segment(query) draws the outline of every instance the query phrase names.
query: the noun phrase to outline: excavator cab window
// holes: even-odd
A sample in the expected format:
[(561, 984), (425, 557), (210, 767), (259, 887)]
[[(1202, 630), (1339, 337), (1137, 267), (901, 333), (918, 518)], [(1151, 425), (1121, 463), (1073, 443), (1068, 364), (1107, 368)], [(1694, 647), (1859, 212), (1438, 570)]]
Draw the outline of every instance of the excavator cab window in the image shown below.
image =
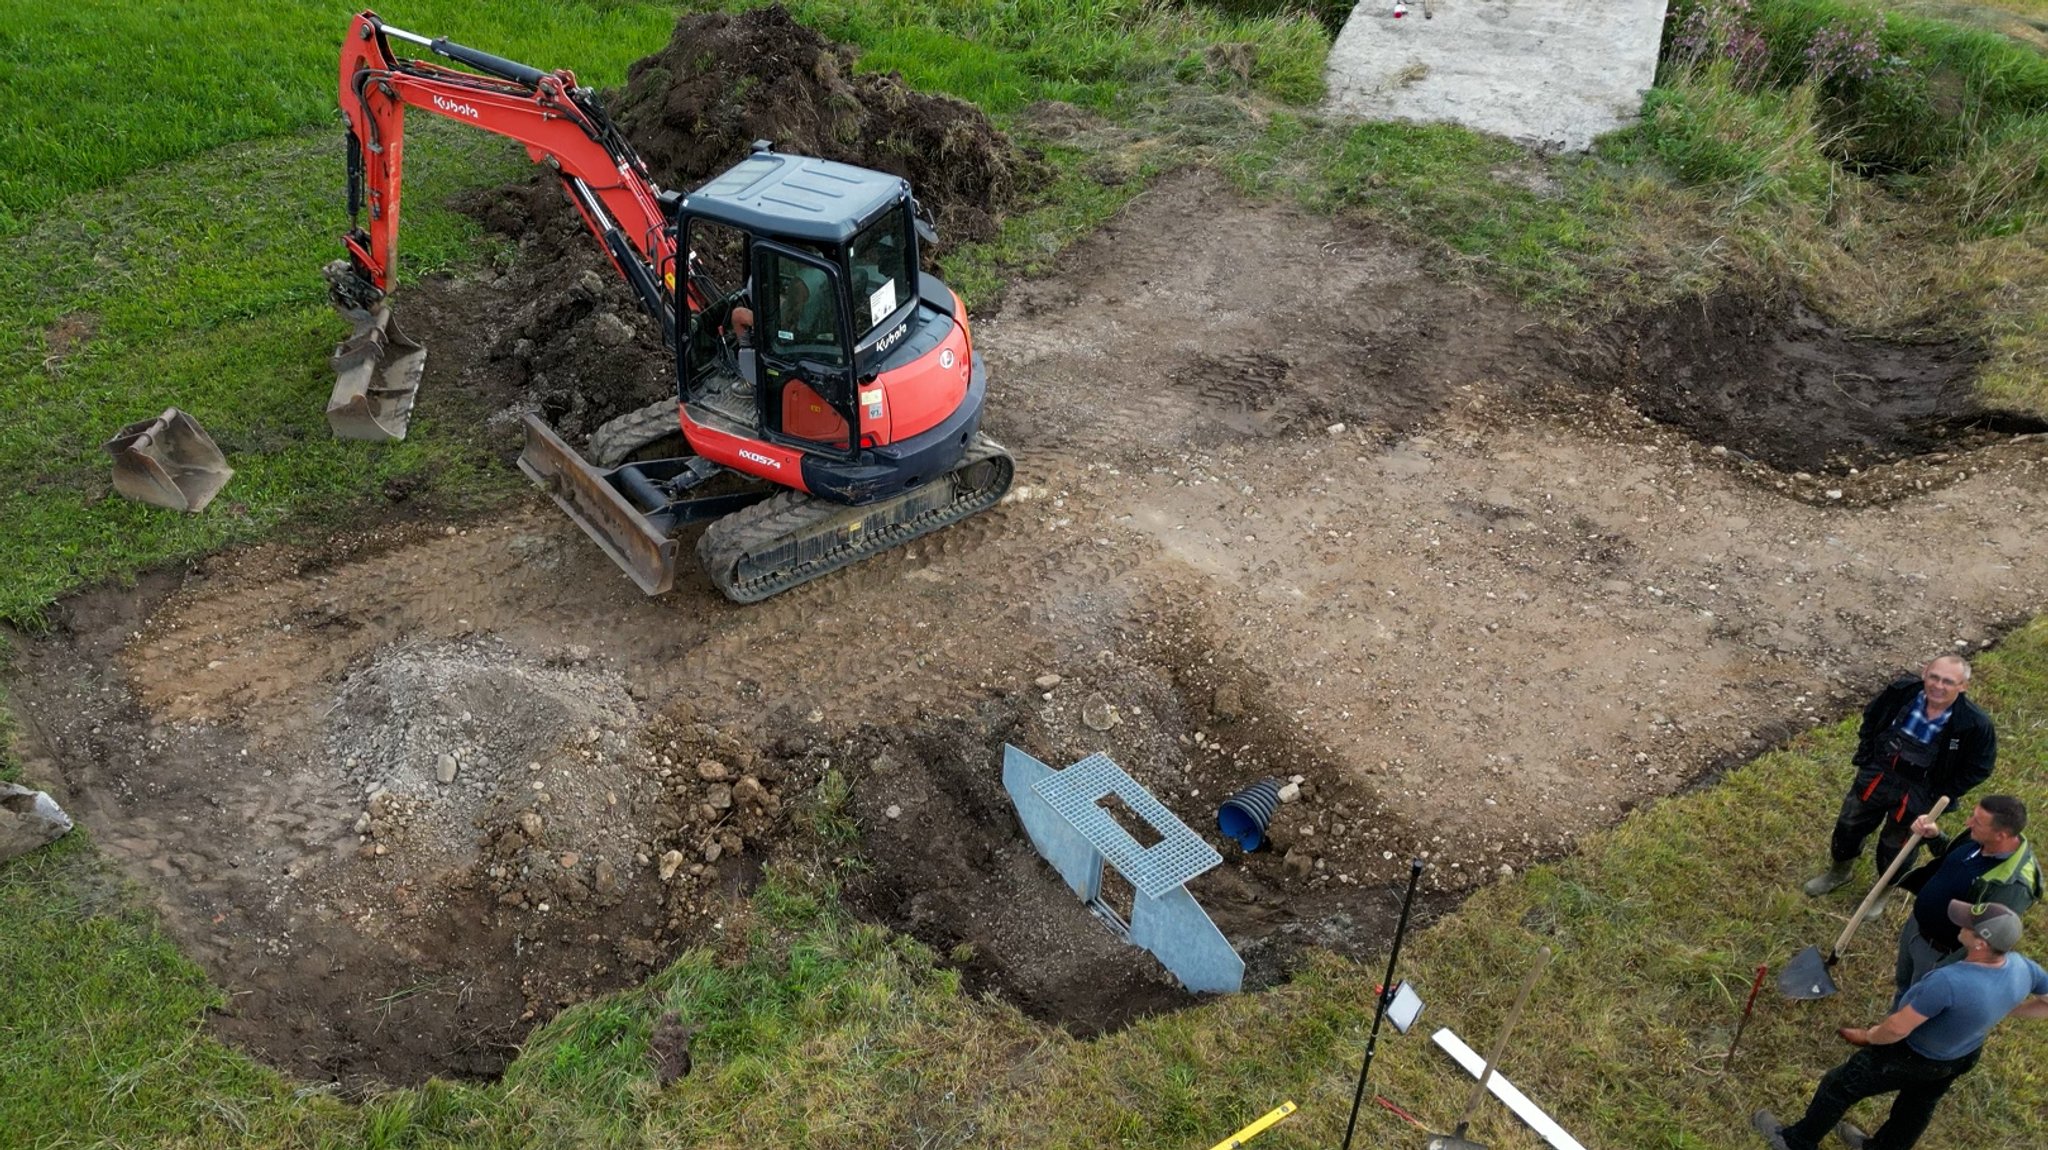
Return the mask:
[(853, 452), (851, 428), (859, 426), (853, 404), (849, 319), (844, 304), (847, 298), (840, 269), (820, 254), (780, 243), (757, 241), (754, 246), (753, 282), (757, 315), (756, 338), (763, 405), (769, 430), (806, 444)]
[(730, 386), (723, 376), (737, 382), (739, 334), (733, 315), (734, 309), (745, 304), (747, 234), (729, 225), (694, 217), (688, 220), (680, 249), (685, 252), (692, 290), (706, 302), (704, 308), (689, 315), (683, 347), (683, 383), (686, 395), (696, 388)]
[(899, 314), (916, 300), (916, 268), (911, 265), (910, 218), (902, 201), (857, 233), (849, 246), (850, 294), (854, 312), (852, 327), (857, 345), (899, 318)]

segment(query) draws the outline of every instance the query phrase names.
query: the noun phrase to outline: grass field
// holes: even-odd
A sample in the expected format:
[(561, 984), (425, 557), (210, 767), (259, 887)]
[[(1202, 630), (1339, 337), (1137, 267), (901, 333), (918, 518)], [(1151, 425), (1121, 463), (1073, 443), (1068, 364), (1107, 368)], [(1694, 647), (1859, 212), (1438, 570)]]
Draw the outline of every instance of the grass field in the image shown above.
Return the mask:
[[(1863, 17), (1829, 0), (1756, 0), (1755, 11), (1788, 63), (1777, 74), (1744, 75), (1714, 52), (1669, 62), (1646, 123), (1585, 158), (1538, 161), (1453, 128), (1324, 125), (1312, 114), (1325, 42), (1309, 18), (1078, 0), (931, 5), (861, 0), (792, 7), (916, 84), (956, 93), (1008, 118), (1044, 98), (1080, 103), (1105, 117), (1100, 138), (1048, 151), (1057, 182), (994, 243), (948, 256), (947, 275), (975, 300), (1050, 259), (1166, 168), (1210, 163), (1248, 190), (1376, 220), (1433, 246), (1445, 270), (1503, 285), (1567, 321), (1735, 277), (1786, 278), (1859, 320), (1975, 335), (1994, 349), (1989, 386), (2009, 401), (2048, 410), (2047, 62), (2019, 37), (1896, 19), (1879, 36), (1941, 95), (1910, 152), (1872, 165), (1855, 142), (1915, 96), (1794, 76), (1801, 27)], [(357, 1106), (283, 1079), (206, 1037), (204, 1018), (221, 994), (157, 932), (145, 899), (110, 873), (83, 833), (0, 873), (0, 1146), (1207, 1146), (1286, 1097), (1305, 1108), (1259, 1144), (1329, 1147), (1342, 1132), (1376, 973), (1326, 961), (1285, 989), (1185, 1012), (1085, 1045), (960, 992), (955, 975), (918, 946), (848, 919), (824, 876), (793, 868), (774, 876), (723, 946), (686, 955), (644, 991), (574, 1008), (539, 1032), (502, 1082), (401, 1090)], [(322, 421), (327, 351), (339, 333), (317, 276), (344, 218), (332, 109), (332, 48), (348, 10), (316, 4), (21, 2), (0, 36), (0, 508), (0, 620), (33, 627), (64, 593), (274, 532), (317, 531), (374, 507), (383, 482), (406, 476), (436, 513), (457, 516), (517, 483), (457, 421), (422, 417), (397, 448), (333, 442)], [(1890, 969), (1885, 932), (1870, 930), (1843, 970), (1844, 995), (1819, 1005), (1762, 1002), (1732, 1075), (1710, 1076), (1754, 967), (1834, 936), (1840, 920), (1796, 894), (1842, 786), (1848, 730), (1836, 726), (1629, 819), (1570, 858), (1499, 883), (1413, 942), (1406, 972), (1432, 1002), (1426, 1017), (1476, 1040), (1494, 1030), (1525, 961), (1544, 942), (1558, 949), (1507, 1072), (1590, 1146), (1700, 1148), (1749, 1145), (1743, 1118), (1758, 1104), (1793, 1111), (1840, 1052), (1833, 1026), (1874, 1019)], [(530, 6), (411, 0), (384, 13), (401, 25), (609, 83), (667, 39), (673, 7), (617, 0)], [(209, 516), (181, 520), (109, 498), (98, 444), (118, 426), (174, 404), (195, 412), (230, 452), (239, 475)], [(529, 170), (517, 148), (431, 123), (418, 133), (408, 199), (407, 275), (477, 268), (502, 254), (445, 200)], [(1936, 1121), (1951, 1145), (2048, 1145), (2048, 1026), (2002, 1032)], [(2048, 810), (2048, 629), (2036, 623), (1983, 662), (1976, 693), (1995, 709), (2004, 745), (1998, 785)], [(1442, 1128), (1453, 1122), (1463, 1091), (1440, 1057), (1416, 1035), (1383, 1042), (1375, 1088)], [(704, 1022), (697, 1075), (658, 1093), (644, 1059), (651, 1022), (668, 1007)], [(1201, 48), (1240, 40), (1260, 47), (1249, 82), (1205, 70)], [(1407, 1144), (1420, 1136), (1375, 1109), (1362, 1116), (1360, 1145)], [(1535, 1144), (1494, 1112), (1475, 1134), (1501, 1148)], [(1998, 11), (2047, 20), (2041, 0), (2013, 0)]]

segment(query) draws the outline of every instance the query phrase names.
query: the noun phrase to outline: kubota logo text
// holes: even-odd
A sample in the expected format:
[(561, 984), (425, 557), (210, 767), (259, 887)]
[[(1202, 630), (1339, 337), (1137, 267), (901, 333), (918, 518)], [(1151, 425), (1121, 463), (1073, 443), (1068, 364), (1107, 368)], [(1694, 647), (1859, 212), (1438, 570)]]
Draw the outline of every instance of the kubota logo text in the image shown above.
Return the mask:
[(480, 114), (474, 106), (448, 99), (436, 94), (433, 98), (433, 103), (436, 108), (445, 112), (473, 119), (480, 119)]
[(740, 449), (738, 454), (744, 459), (779, 470), (783, 467), (781, 461), (747, 449)]

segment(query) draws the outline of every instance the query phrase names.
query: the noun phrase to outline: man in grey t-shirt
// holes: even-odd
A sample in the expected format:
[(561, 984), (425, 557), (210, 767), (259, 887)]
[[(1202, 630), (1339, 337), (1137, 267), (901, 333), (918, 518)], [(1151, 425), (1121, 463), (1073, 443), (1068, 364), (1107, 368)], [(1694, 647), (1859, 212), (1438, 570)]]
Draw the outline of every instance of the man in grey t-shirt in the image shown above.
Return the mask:
[[(1998, 903), (1970, 904), (1956, 899), (1949, 904), (1949, 917), (1959, 928), (1964, 960), (1932, 971), (1905, 993), (1895, 1012), (1871, 1028), (1843, 1027), (1837, 1034), (1860, 1050), (1823, 1077), (1803, 1118), (1787, 1127), (1768, 1110), (1755, 1113), (1751, 1123), (1774, 1150), (1817, 1150), (1821, 1138), (1832, 1129), (1853, 1150), (1910, 1150), (1928, 1124), (1936, 1105), (1952, 1084), (1975, 1065), (1988, 1032), (2006, 1016), (2048, 1020), (2048, 972), (2029, 958), (2011, 952), (2020, 936), (2020, 918)], [(1897, 1092), (1886, 1123), (1869, 1136), (1841, 1120), (1849, 1107), (1862, 1099)]]

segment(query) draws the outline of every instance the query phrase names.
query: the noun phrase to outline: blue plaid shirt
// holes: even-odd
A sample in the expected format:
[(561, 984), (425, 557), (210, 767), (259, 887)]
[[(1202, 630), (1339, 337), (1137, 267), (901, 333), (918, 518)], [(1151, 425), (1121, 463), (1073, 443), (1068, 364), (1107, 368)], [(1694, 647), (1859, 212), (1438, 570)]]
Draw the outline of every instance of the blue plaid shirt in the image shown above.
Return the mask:
[(1905, 734), (1920, 743), (1931, 745), (1939, 736), (1954, 712), (1953, 704), (1937, 718), (1930, 719), (1925, 715), (1926, 697), (1924, 689), (1918, 696), (1912, 709), (1905, 717), (1901, 725)]

